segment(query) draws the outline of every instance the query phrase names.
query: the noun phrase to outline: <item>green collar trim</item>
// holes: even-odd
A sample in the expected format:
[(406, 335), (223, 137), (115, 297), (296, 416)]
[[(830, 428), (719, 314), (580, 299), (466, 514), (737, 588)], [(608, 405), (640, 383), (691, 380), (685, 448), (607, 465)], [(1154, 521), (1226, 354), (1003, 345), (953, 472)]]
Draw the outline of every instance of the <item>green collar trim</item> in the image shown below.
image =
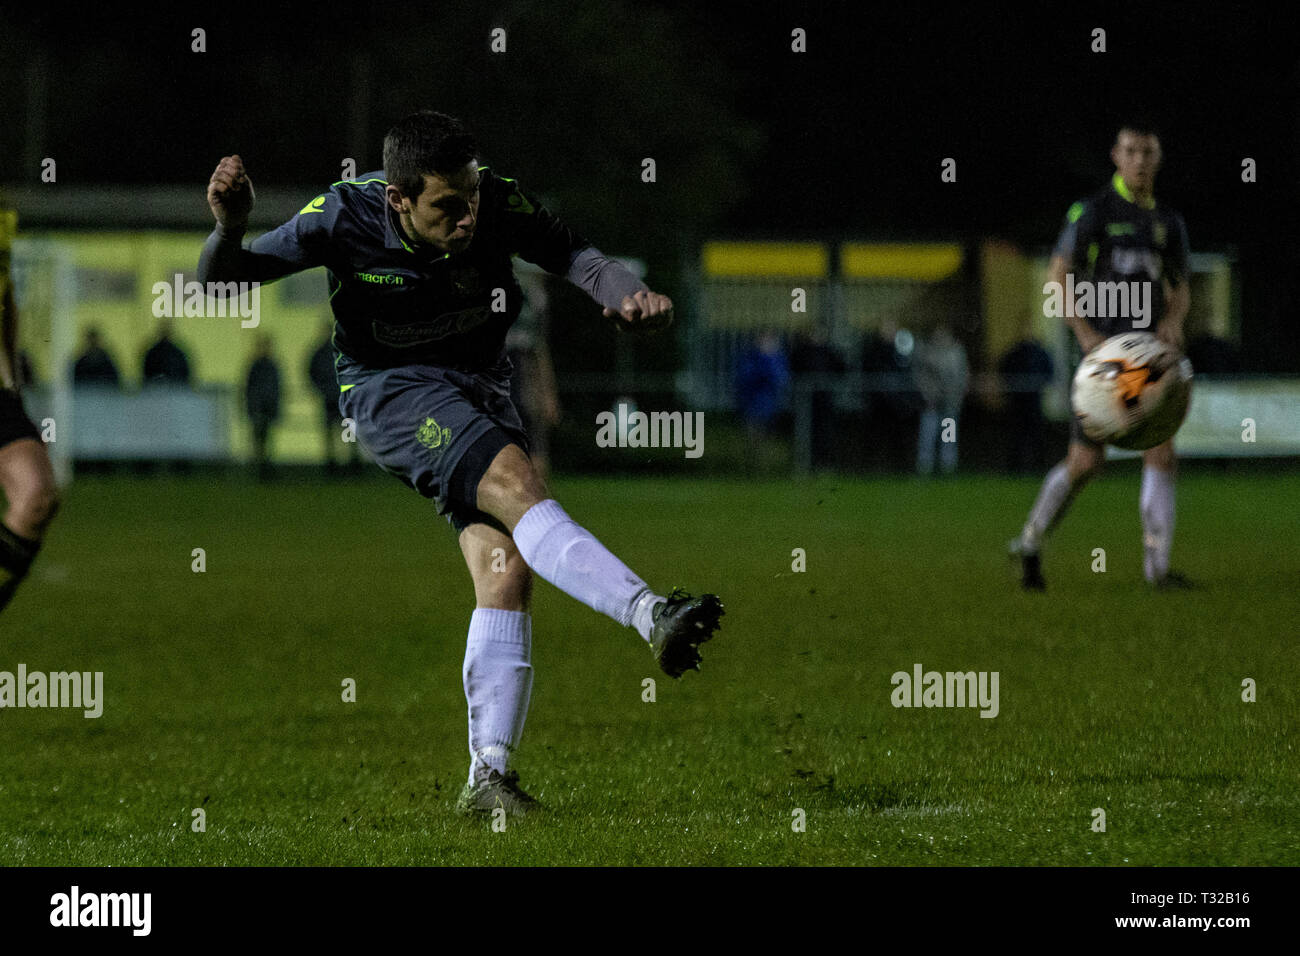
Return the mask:
[[(1119, 195), (1127, 201), (1131, 203), (1137, 203), (1137, 199), (1131, 190), (1127, 185), (1118, 171), (1112, 176), (1112, 186)], [(1139, 204), (1144, 208), (1149, 209), (1154, 209), (1156, 204), (1153, 196)]]

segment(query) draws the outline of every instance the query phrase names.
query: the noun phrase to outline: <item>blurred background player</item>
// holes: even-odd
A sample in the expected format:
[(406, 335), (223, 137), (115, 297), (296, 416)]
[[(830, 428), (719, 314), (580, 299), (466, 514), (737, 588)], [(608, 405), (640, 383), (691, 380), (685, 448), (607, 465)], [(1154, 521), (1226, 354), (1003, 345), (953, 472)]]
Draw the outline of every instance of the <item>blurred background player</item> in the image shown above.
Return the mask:
[[(1077, 317), (1074, 302), (1065, 300), (1066, 319), (1084, 355), (1113, 335), (1137, 329), (1154, 332), (1161, 340), (1183, 349), (1183, 323), (1190, 305), (1187, 234), (1181, 215), (1155, 201), (1153, 185), (1163, 157), (1157, 131), (1140, 123), (1121, 126), (1110, 155), (1116, 170), (1108, 187), (1071, 206), (1051, 257), (1048, 279), (1065, 287), (1067, 274), (1074, 274), (1075, 281), (1148, 283), (1150, 312), (1145, 320), (1137, 316)], [(1074, 420), (1066, 458), (1049, 471), (1020, 536), (1011, 542), (1011, 553), (1022, 561), (1022, 587), (1031, 590), (1045, 589), (1039, 552), (1045, 537), (1063, 515), (1076, 494), (1097, 473), (1105, 458), (1105, 446), (1089, 441)], [(1169, 570), (1175, 515), (1176, 458), (1172, 439), (1144, 452), (1139, 504), (1144, 546), (1144, 576), (1148, 582), (1162, 589), (1189, 586), (1185, 576)]]
[(530, 441), (530, 458), (544, 482), (550, 475), (550, 434), (562, 419), (556, 378), (549, 345), (549, 303), (544, 276), (524, 273), (519, 278), (524, 295), (519, 318), (509, 330), (506, 341), (507, 355), (513, 367), (511, 379), (511, 397), (519, 412)]
[(58, 497), (52, 466), (38, 430), (25, 413), (20, 394), (23, 383), (18, 346), (18, 317), (10, 271), (10, 251), (17, 224), (17, 214), (0, 206), (0, 488), (5, 495), (6, 507), (0, 523), (0, 612), (7, 606), (30, 568), (41, 546), (45, 532), (57, 509)]
[(324, 466), (327, 474), (336, 474), (339, 469), (335, 453), (336, 448), (342, 445), (347, 447), (347, 463), (349, 470), (357, 470), (360, 464), (357, 442), (343, 440), (342, 419), (338, 401), (339, 391), (335, 368), (335, 354), (332, 342), (332, 321), (327, 321), (322, 328), (322, 339), (309, 358), (307, 373), (309, 382), (320, 397), (322, 408)]
[[(657, 333), (672, 324), (673, 305), (560, 221), (514, 182), (481, 164), (478, 143), (458, 118), (420, 110), (391, 127), (383, 145), (384, 169), (335, 184), (282, 226), (241, 247), (254, 195), (240, 157), (225, 156), (211, 175), (207, 197), (217, 223), (200, 256), (199, 281), (269, 281), (316, 266), (326, 266), (334, 316), (341, 412), (356, 422), (357, 435), (380, 466), (435, 503), (454, 527), (476, 591), (462, 676), (468, 707), (470, 770), (457, 807), (465, 814), (526, 813), (536, 806), (508, 764), (524, 727), (532, 685), (530, 604), (533, 572), (574, 598), (639, 633), (661, 668), (673, 678), (699, 666), (698, 645), (711, 638), (724, 609), (715, 594), (659, 596), (553, 500), (528, 456), (529, 441), (510, 395), (505, 338), (523, 303), (511, 260), (515, 254), (579, 286), (627, 329)], [(505, 311), (495, 309), (498, 289), (505, 292)]]

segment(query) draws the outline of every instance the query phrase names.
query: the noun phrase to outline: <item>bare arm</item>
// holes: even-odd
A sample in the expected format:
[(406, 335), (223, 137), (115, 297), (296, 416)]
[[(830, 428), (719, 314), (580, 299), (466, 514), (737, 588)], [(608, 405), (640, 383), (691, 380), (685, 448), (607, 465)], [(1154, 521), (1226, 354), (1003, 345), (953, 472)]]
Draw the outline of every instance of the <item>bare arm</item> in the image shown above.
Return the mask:
[[(1074, 334), (1084, 354), (1089, 352), (1103, 341), (1104, 337), (1091, 328), (1086, 321), (1075, 314), (1075, 304), (1068, 296), (1064, 297), (1065, 321)], [(1066, 277), (1070, 266), (1064, 256), (1053, 256), (1049, 264), (1049, 280), (1058, 283), (1063, 290), (1066, 286)]]
[(1184, 323), (1190, 307), (1190, 283), (1185, 279), (1177, 286), (1171, 287), (1165, 279), (1166, 313), (1157, 330), (1157, 337), (1181, 350), (1184, 350)]

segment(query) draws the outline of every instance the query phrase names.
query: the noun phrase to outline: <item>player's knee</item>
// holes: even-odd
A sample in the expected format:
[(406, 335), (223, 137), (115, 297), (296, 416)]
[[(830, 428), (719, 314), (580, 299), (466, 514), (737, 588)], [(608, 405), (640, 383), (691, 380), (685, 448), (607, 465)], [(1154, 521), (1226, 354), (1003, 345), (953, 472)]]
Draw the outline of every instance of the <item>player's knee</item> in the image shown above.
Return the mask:
[(515, 497), (527, 495), (539, 495), (545, 493), (544, 485), (534, 466), (528, 458), (520, 453), (509, 461), (509, 465), (498, 470), (490, 471), (488, 477), (494, 480), (498, 489), (502, 492)]
[(1100, 475), (1102, 468), (1103, 460), (1100, 454), (1088, 450), (1072, 453), (1067, 462), (1067, 467), (1073, 485), (1080, 485), (1087, 483)]
[(13, 491), (10, 504), (17, 522), (26, 527), (41, 530), (51, 522), (59, 510), (60, 500), (57, 489), (52, 483), (39, 480), (23, 485)]
[(1172, 473), (1176, 470), (1177, 461), (1171, 444), (1167, 444), (1145, 451), (1143, 457), (1145, 466), (1157, 468)]
[(482, 478), (477, 489), (480, 507), (495, 515), (503, 503), (530, 503), (544, 499), (547, 495), (545, 486), (528, 457), (516, 446), (511, 445), (502, 450)]

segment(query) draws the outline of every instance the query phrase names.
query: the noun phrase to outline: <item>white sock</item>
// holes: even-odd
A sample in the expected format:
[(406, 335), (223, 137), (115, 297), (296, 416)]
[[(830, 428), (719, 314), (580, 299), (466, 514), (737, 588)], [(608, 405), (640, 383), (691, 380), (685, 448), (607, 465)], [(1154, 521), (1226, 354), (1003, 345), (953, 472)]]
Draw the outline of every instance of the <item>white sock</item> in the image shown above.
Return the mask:
[(1044, 538), (1060, 519), (1073, 497), (1075, 490), (1071, 485), (1068, 469), (1064, 463), (1060, 463), (1048, 472), (1022, 532), (1021, 541), (1025, 550), (1031, 553), (1038, 551)]
[(1139, 505), (1143, 529), (1144, 553), (1144, 574), (1147, 581), (1154, 582), (1164, 578), (1168, 572), (1175, 520), (1175, 477), (1170, 471), (1153, 467), (1143, 467)]
[(531, 664), (531, 616), (525, 612), (479, 608), (472, 613), (463, 670), (463, 680), (469, 714), (470, 784), (483, 780), (491, 770), (506, 773), (511, 752), (520, 740), (528, 708), (533, 676)]
[(522, 517), (513, 531), (514, 542), (525, 562), (537, 575), (591, 608), (607, 615), (624, 627), (635, 626), (643, 639), (650, 640), (650, 610), (655, 602), (663, 599), (651, 592), (647, 585), (593, 536), (570, 518), (556, 500), (547, 499), (532, 506)]

